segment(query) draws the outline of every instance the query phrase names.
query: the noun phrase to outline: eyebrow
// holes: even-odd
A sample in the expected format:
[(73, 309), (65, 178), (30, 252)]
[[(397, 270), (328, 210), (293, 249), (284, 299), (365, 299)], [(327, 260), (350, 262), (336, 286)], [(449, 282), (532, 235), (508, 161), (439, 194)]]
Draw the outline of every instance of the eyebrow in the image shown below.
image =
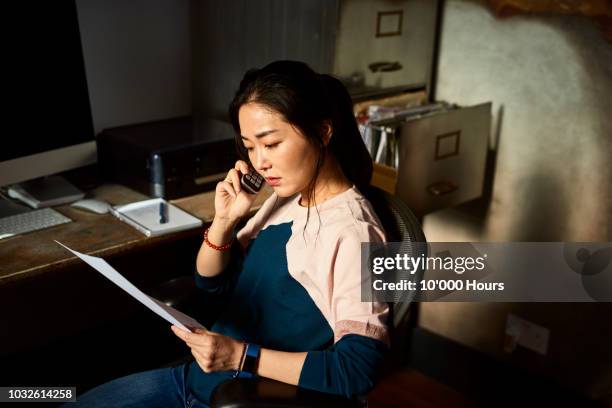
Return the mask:
[[(254, 136), (258, 139), (264, 137), (270, 134), (279, 131), (276, 129), (270, 129), (272, 130), (267, 130), (259, 133)], [(241, 138), (244, 140), (249, 140), (246, 137), (241, 135)]]

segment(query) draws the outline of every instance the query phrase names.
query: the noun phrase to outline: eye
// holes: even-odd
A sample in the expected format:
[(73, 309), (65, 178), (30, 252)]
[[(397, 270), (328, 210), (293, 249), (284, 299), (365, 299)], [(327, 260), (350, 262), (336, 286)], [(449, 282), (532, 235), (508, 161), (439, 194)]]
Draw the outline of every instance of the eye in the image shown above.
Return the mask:
[(266, 145), (265, 144), (265, 148), (269, 149), (273, 149), (274, 148), (280, 144), (280, 142), (275, 143)]
[(246, 147), (245, 145), (245, 149), (249, 152), (251, 152), (255, 149), (252, 147)]

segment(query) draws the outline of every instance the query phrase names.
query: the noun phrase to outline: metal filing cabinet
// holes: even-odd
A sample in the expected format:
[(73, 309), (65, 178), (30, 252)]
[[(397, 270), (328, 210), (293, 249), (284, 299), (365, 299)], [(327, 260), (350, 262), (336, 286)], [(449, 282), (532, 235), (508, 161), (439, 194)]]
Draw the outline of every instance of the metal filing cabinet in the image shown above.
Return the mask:
[[(418, 105), (406, 108), (398, 107), (383, 107), (374, 100), (368, 107), (367, 122), (360, 127), (365, 142), (377, 166), (378, 174), (381, 170), (394, 175), (391, 188), (386, 188), (403, 200), (419, 216), (441, 209), (457, 205), (479, 197), (483, 192), (491, 122), (491, 102), (468, 107), (463, 107), (443, 102)], [(384, 118), (376, 119), (382, 110)]]
[(482, 196), (489, 136), (491, 123), (491, 103), (484, 103), (470, 107), (456, 107), (452, 109), (440, 111), (404, 122), (399, 129), (399, 160), (396, 189), (396, 194), (412, 208), (415, 213), (423, 215), (436, 210), (456, 205)]

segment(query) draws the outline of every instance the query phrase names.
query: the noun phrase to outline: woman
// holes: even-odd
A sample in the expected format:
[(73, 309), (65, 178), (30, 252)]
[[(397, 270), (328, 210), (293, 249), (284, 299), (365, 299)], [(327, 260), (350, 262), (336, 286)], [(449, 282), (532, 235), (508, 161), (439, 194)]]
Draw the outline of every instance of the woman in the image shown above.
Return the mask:
[[(197, 256), (196, 284), (209, 296), (219, 296), (227, 300), (225, 309), (210, 331), (200, 330), (190, 333), (173, 326), (172, 330), (190, 349), (196, 361), (190, 364), (131, 375), (100, 386), (77, 399), (84, 406), (103, 404), (118, 406), (207, 406), (213, 389), (221, 382), (234, 377), (261, 376), (310, 389), (349, 396), (366, 393), (373, 385), (388, 344), (387, 325), (388, 305), (380, 303), (361, 302), (361, 279), (360, 254), (361, 242), (384, 241), (384, 232), (368, 201), (360, 194), (359, 187), (368, 185), (372, 171), (371, 159), (360, 136), (352, 111), (351, 99), (342, 84), (331, 76), (317, 74), (302, 62), (280, 61), (246, 73), (230, 106), (230, 117), (236, 133), (236, 143), (242, 157), (217, 186), (215, 198), (215, 216)], [(263, 176), (275, 192), (236, 235), (234, 230), (239, 220), (247, 214), (255, 198), (240, 187), (240, 176), (252, 168)]]

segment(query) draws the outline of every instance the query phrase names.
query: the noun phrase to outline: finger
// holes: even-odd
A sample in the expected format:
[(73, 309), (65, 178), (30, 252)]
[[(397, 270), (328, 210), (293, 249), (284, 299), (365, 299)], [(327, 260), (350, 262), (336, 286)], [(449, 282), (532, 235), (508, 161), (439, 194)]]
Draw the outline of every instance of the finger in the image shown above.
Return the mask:
[(228, 178), (236, 193), (237, 195), (240, 191), (240, 175), (239, 175), (237, 170), (235, 169), (231, 169), (228, 173), (227, 180)]
[(205, 328), (193, 328), (193, 332), (190, 341), (196, 344), (200, 344), (204, 345), (209, 346), (214, 344), (215, 338), (219, 336), (219, 334)]
[(193, 349), (198, 349), (203, 351), (207, 351), (212, 349), (210, 345), (206, 343), (195, 341), (185, 341), (185, 344), (189, 347)]
[(198, 364), (202, 369), (203, 371), (207, 373), (212, 371), (213, 367), (212, 365), (212, 361), (208, 358), (202, 353), (196, 350), (192, 350), (192, 354), (198, 363)]
[[(227, 191), (229, 185), (230, 184), (224, 181), (219, 181), (216, 186), (215, 191), (222, 194), (227, 195), (231, 195), (231, 191)], [(230, 190), (233, 191), (233, 189)]]
[(210, 364), (212, 363), (212, 359), (211, 358), (210, 353), (197, 349), (192, 349), (192, 354), (196, 357), (202, 362), (206, 364)]
[(206, 346), (210, 344), (210, 342), (208, 339), (207, 332), (202, 331), (201, 329), (195, 329), (200, 331), (195, 333), (191, 333), (184, 330), (172, 324), (171, 328), (175, 335), (189, 345), (200, 346)]
[(195, 358), (199, 360), (203, 360), (203, 354), (196, 348), (191, 348), (191, 353)]
[(189, 334), (182, 339), (190, 346), (197, 347), (205, 349), (210, 349), (215, 345), (215, 341), (209, 333), (202, 331), (197, 332)]
[(203, 349), (209, 350), (213, 348), (214, 348), (215, 345), (213, 341), (208, 336), (204, 335), (199, 335), (186, 340), (185, 339), (185, 343), (191, 347), (197, 347)]
[(200, 354), (196, 349), (191, 349), (191, 353), (194, 358), (200, 367), (204, 370), (204, 362), (201, 355)]
[(174, 325), (172, 325), (171, 328), (175, 335), (181, 339), (185, 341), (187, 340), (187, 335), (190, 333), (188, 333), (184, 330)]
[(230, 183), (226, 181), (222, 181), (217, 184), (216, 192), (217, 191), (221, 193), (224, 193), (231, 196), (235, 198), (236, 196), (234, 189)]
[(249, 166), (246, 162), (242, 160), (238, 160), (236, 163), (235, 168), (236, 169), (239, 171), (244, 174), (248, 173), (250, 170)]

